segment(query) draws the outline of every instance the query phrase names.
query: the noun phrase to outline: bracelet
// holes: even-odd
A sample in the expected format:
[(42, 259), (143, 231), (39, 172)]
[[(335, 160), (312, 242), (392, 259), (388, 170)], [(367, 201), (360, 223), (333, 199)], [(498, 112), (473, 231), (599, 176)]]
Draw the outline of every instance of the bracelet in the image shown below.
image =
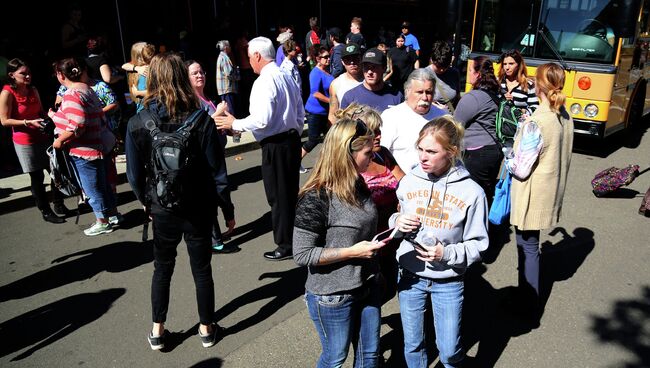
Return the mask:
[(137, 72), (136, 69), (136, 65), (134, 65), (132, 71), (133, 72)]

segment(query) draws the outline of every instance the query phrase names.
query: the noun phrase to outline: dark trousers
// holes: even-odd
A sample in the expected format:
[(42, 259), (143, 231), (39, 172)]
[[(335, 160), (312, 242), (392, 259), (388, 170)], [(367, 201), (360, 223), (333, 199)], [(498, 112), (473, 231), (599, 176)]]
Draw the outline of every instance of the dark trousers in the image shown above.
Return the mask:
[(212, 218), (207, 215), (202, 218), (190, 219), (184, 218), (171, 214), (157, 214), (153, 216), (154, 262), (154, 270), (151, 289), (152, 315), (153, 323), (165, 323), (168, 309), (170, 284), (174, 269), (178, 245), (183, 237), (187, 245), (191, 269), (194, 280), (196, 291), (197, 308), (201, 324), (208, 325), (213, 322), (215, 302), (214, 287), (211, 266), (211, 240)]
[(518, 251), (518, 277), (520, 289), (526, 293), (535, 297), (539, 297), (539, 275), (540, 263), (539, 244), (540, 230), (521, 230), (516, 228), (516, 240)]
[(293, 228), (299, 183), (299, 170), (301, 158), (301, 142), (297, 131), (293, 129), (267, 138), (261, 141), (262, 151), (262, 163), (261, 167), (264, 186), (267, 200), (271, 208), (272, 225), (274, 238), (274, 242), (280, 247), (290, 251), (292, 247)]
[(228, 93), (219, 96), (221, 100), (222, 101), (227, 103), (228, 105), (228, 112), (232, 115), (236, 117), (238, 116), (239, 112), (239, 102), (238, 104), (239, 99), (237, 94), (233, 93)]
[(464, 165), (469, 172), (472, 179), (480, 185), (485, 192), (488, 201), (488, 205), (491, 205), (495, 190), (495, 186), (498, 179), (499, 171), (503, 155), (499, 147), (496, 144), (482, 147), (476, 150), (469, 150), (465, 151), (464, 160)]
[[(33, 172), (29, 172), (30, 180), (30, 188), (38, 209), (43, 212), (43, 211), (47, 212), (51, 211), (51, 210), (43, 182), (44, 178), (44, 174), (43, 170), (38, 170)], [(63, 204), (63, 195), (59, 191), (54, 185), (51, 181), (51, 190), (54, 204)]]
[(310, 152), (324, 139), (320, 137), (322, 136), (324, 137), (328, 130), (328, 124), (327, 115), (322, 115), (307, 113), (306, 116), (306, 120), (308, 124), (308, 141), (304, 143), (302, 147), (306, 152)]

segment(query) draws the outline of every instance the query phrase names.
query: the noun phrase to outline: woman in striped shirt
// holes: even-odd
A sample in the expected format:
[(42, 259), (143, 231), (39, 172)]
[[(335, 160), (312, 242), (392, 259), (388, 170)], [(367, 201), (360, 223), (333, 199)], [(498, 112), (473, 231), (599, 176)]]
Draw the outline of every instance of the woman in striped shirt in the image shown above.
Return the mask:
[(528, 78), (525, 61), (519, 51), (515, 50), (511, 50), (502, 54), (499, 61), (500, 67), (498, 78), (500, 85), (500, 97), (513, 102), (515, 107), (522, 109), (525, 114), (531, 115), (540, 103), (536, 94), (534, 81)]
[(86, 235), (91, 236), (113, 232), (113, 225), (118, 225), (121, 217), (118, 213), (116, 207), (116, 201), (107, 177), (108, 170), (111, 164), (110, 153), (114, 147), (116, 141), (115, 137), (108, 128), (100, 100), (88, 85), (82, 81), (86, 72), (86, 66), (83, 60), (78, 58), (66, 58), (54, 64), (55, 73), (58, 80), (67, 89), (63, 96), (61, 104), (57, 112), (51, 110), (47, 113), (52, 119), (56, 126), (55, 132), (58, 136), (53, 144), (54, 148), (67, 150), (78, 173), (84, 193), (89, 197), (89, 203), (96, 217), (96, 222), (89, 228), (83, 231)]

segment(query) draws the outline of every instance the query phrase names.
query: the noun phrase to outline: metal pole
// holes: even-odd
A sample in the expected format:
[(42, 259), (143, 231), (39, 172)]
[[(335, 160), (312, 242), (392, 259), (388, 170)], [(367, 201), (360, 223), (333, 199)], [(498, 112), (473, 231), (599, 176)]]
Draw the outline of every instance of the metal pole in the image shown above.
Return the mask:
[(117, 14), (118, 26), (120, 37), (122, 51), (123, 57), (124, 62), (127, 62), (125, 48), (122, 28), (121, 19), (118, 0), (115, 0), (115, 5)]
[(255, 18), (255, 30), (256, 36), (259, 36), (258, 21), (257, 1), (258, 0), (254, 0), (254, 4)]

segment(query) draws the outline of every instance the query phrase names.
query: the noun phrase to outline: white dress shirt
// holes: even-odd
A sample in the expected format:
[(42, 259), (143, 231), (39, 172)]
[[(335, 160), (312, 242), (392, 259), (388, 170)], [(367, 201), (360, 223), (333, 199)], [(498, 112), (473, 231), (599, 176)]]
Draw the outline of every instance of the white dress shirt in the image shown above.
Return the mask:
[(239, 131), (251, 131), (258, 142), (268, 137), (294, 129), (302, 135), (305, 114), (300, 90), (290, 76), (282, 72), (275, 63), (271, 62), (262, 68), (259, 76), (253, 84), (250, 96), (249, 116), (243, 119), (237, 119), (233, 122), (232, 129)]

